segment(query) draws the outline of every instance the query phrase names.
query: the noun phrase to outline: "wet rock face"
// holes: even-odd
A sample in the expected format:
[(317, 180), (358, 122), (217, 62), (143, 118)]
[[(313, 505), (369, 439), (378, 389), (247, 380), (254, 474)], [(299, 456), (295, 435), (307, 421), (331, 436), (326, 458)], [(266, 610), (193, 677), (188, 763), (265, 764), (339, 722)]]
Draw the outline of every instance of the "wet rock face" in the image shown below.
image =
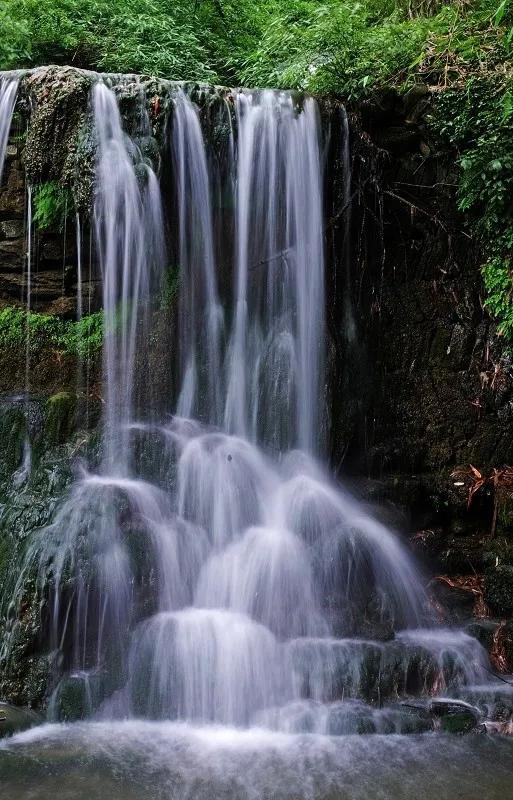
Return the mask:
[[(473, 464), (484, 470), (512, 461), (513, 388), (509, 358), (482, 303), (481, 254), (469, 235), (458, 212), (455, 193), (458, 179), (452, 154), (441, 152), (421, 119), (429, 99), (422, 95), (407, 101), (387, 96), (356, 108), (352, 118), (352, 189), (349, 271), (342, 256), (348, 235), (343, 214), (331, 235), (335, 282), (330, 287), (339, 294), (330, 323), (335, 349), (335, 374), (333, 440), (335, 463), (344, 462), (344, 470), (364, 471), (374, 477), (427, 476), (434, 490), (451, 490), (450, 473), (455, 466)], [(358, 334), (349, 342), (344, 301), (350, 295)], [(400, 125), (410, 135), (402, 138), (395, 136)], [(424, 502), (429, 498), (429, 486), (425, 487)], [(344, 371), (351, 364), (350, 377)], [(448, 497), (451, 505), (459, 499)]]
[[(36, 70), (20, 80), (16, 110), (13, 120), (0, 191), (0, 304), (19, 303), (27, 294), (26, 276), (27, 254), (28, 186), (32, 187), (32, 213), (36, 221), (38, 210), (38, 192), (48, 186), (56, 186), (56, 191), (67, 194), (66, 207), (59, 219), (46, 219), (44, 223), (34, 222), (32, 236), (31, 309), (72, 317), (76, 315), (76, 249), (75, 212), (80, 212), (85, 243), (88, 239), (87, 223), (92, 200), (94, 160), (94, 145), (90, 132), (88, 99), (91, 77), (74, 69), (49, 67)], [(97, 276), (89, 270), (83, 281), (82, 294), (95, 306), (97, 302)]]
[(11, 138), (7, 151), (4, 172), (0, 186), (0, 300), (8, 301), (12, 298), (18, 301), (21, 296), (20, 274), (24, 264), (26, 248), (25, 243), (25, 176), (21, 161), (21, 145), (15, 140), (16, 132)]
[[(0, 305), (18, 304), (26, 294), (26, 264), (27, 258), (26, 223), (26, 175), (24, 162), (25, 148), (22, 119), (18, 119), (18, 124), (13, 126), (0, 191)], [(72, 225), (67, 232), (52, 229), (43, 231), (35, 230), (33, 236), (34, 247), (32, 256), (31, 305), (33, 310), (74, 316), (76, 312), (76, 283), (73, 275), (67, 277), (66, 273), (75, 262), (76, 256), (75, 233)], [(89, 288), (88, 284), (84, 288), (84, 296), (88, 296)]]
[(28, 708), (17, 707), (4, 702), (0, 702), (0, 738), (14, 734), (35, 726), (41, 724), (42, 720), (40, 716)]
[(2, 587), (0, 598), (0, 697), (7, 698), (18, 705), (43, 706), (51, 689), (49, 678), (60, 656), (58, 652), (49, 651), (42, 646), (48, 627), (47, 599), (41, 597), (37, 587), (37, 575), (33, 575), (27, 582), (24, 594), (17, 604), (11, 601), (20, 571), (24, 550), (34, 532), (50, 523), (56, 508), (61, 501), (73, 478), (74, 460), (87, 453), (94, 458), (96, 443), (93, 431), (84, 429), (88, 419), (92, 427), (98, 421), (98, 412), (91, 407), (88, 414), (77, 398), (64, 394), (52, 398), (15, 396), (0, 399), (0, 572)]
[[(375, 476), (436, 475), (443, 485), (455, 465), (473, 463), (484, 469), (513, 461), (513, 439), (507, 433), (513, 423), (512, 388), (509, 364), (496, 339), (494, 326), (482, 306), (481, 255), (464, 230), (464, 223), (456, 210), (454, 156), (439, 152), (423, 121), (430, 102), (424, 88), (416, 87), (402, 99), (392, 92), (357, 105), (349, 114), (351, 148), (349, 164), (343, 163), (340, 121), (329, 102), (321, 107), (323, 124), (331, 135), (326, 184), (329, 321), (329, 358), (332, 376), (332, 453), (334, 465)], [(94, 149), (86, 108), (91, 75), (67, 68), (42, 68), (23, 80), (18, 120), (11, 138), (0, 198), (0, 302), (18, 302), (24, 292), (26, 179), (35, 186), (52, 180), (70, 189), (77, 209), (87, 212), (91, 205)], [(70, 219), (68, 229), (35, 230), (32, 309), (73, 317), (76, 310), (76, 249), (74, 221)], [(154, 121), (155, 137), (139, 143), (157, 161), (163, 114), (160, 106)], [(82, 294), (98, 304), (98, 275), (83, 281)], [(129, 124), (137, 88), (120, 99)], [(351, 203), (345, 209), (344, 182), (351, 168)], [(348, 329), (348, 308), (357, 328), (353, 336)], [(157, 83), (146, 90), (158, 97)]]

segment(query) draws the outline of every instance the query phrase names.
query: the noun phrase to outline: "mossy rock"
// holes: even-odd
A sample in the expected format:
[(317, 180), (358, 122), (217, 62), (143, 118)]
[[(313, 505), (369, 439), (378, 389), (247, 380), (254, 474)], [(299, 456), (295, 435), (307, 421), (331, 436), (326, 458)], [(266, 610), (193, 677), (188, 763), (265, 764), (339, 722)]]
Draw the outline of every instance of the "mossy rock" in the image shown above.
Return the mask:
[(24, 708), (12, 705), (6, 702), (0, 701), (0, 738), (12, 735), (15, 733), (23, 731), (42, 723), (41, 717), (29, 708)]
[(45, 440), (49, 446), (63, 444), (70, 437), (74, 430), (76, 422), (76, 413), (77, 400), (76, 396), (68, 392), (59, 392), (48, 399), (45, 411)]
[(503, 616), (508, 616), (513, 614), (513, 566), (508, 564), (497, 564), (499, 565), (487, 569), (485, 573), (484, 596), (486, 601), (493, 613)]
[(36, 708), (43, 708), (47, 694), (49, 677), (51, 673), (54, 655), (37, 652), (42, 637), (41, 624), (41, 611), (37, 596), (27, 597), (29, 605), (21, 620), (16, 620), (11, 631), (6, 631), (1, 634), (9, 639), (9, 651), (8, 658), (0, 670), (0, 693), (11, 702), (21, 705), (29, 705)]
[(54, 698), (52, 711), (56, 720), (69, 722), (84, 719), (91, 711), (86, 685), (82, 679), (78, 676), (71, 676), (62, 680), (57, 689)]
[(88, 211), (91, 202), (94, 170), (94, 146), (91, 140), (91, 130), (88, 107), (89, 93), (93, 77), (81, 71), (65, 67), (49, 67), (39, 69), (24, 80), (22, 89), (29, 97), (33, 109), (30, 117), (24, 158), (28, 180), (33, 185), (56, 180), (62, 187), (67, 186), (72, 189), (77, 210)]
[(25, 414), (22, 407), (9, 404), (2, 404), (0, 407), (0, 465), (1, 477), (5, 479), (10, 477), (20, 465), (23, 455), (24, 442), (27, 434), (27, 423)]
[(470, 732), (476, 725), (476, 719), (474, 714), (463, 710), (457, 712), (444, 714), (441, 718), (441, 728), (443, 732), (451, 734), (462, 734)]

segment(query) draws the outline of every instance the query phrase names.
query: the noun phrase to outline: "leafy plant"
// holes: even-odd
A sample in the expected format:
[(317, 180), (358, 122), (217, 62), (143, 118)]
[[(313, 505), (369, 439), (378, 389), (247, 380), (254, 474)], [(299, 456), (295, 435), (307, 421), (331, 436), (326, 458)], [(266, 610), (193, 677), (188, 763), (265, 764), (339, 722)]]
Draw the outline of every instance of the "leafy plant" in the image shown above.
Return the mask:
[(492, 488), (494, 501), (490, 537), (494, 537), (496, 532), (498, 515), (501, 507), (513, 500), (513, 467), (505, 466), (500, 469), (494, 468), (488, 475), (470, 464), (468, 467), (459, 468), (452, 472), (451, 477), (456, 478), (466, 487), (468, 493), (467, 506), (469, 508), (476, 493), (484, 488)]
[(485, 304), (491, 313), (498, 321), (498, 332), (506, 338), (509, 342), (513, 341), (513, 278), (510, 261), (497, 257), (486, 263), (483, 269), (484, 282), (487, 296), (485, 300)]
[(33, 199), (33, 220), (40, 230), (55, 229), (62, 230), (66, 219), (73, 210), (73, 199), (70, 190), (53, 181), (42, 184), (35, 189)]
[(78, 355), (81, 359), (89, 357), (96, 352), (101, 349), (104, 335), (104, 319), (103, 312), (99, 311), (85, 316), (75, 322), (67, 323), (65, 328), (59, 338), (60, 343), (67, 352)]
[(468, 72), (502, 64), (509, 53), (513, 21), (510, 0), (481, 0), (471, 3), (459, 0), (444, 4), (437, 0), (321, 0), (195, 0), (194, 4), (187, 0), (3, 0), (0, 18), (7, 33), (0, 40), (0, 64), (5, 68), (49, 63), (67, 63), (95, 69), (149, 73), (177, 79), (308, 89), (359, 95), (378, 85), (403, 83), (423, 77), (427, 82), (447, 84)]
[(506, 73), (501, 77), (477, 77), (467, 80), (464, 90), (453, 89), (439, 94), (432, 125), (459, 155), (460, 175), (458, 194), (460, 209), (466, 213), (472, 232), (480, 242), (484, 253), (483, 277), (486, 293), (485, 304), (498, 323), (498, 332), (513, 343), (513, 289), (512, 272), (513, 236), (513, 207), (511, 199), (513, 191), (513, 77)]

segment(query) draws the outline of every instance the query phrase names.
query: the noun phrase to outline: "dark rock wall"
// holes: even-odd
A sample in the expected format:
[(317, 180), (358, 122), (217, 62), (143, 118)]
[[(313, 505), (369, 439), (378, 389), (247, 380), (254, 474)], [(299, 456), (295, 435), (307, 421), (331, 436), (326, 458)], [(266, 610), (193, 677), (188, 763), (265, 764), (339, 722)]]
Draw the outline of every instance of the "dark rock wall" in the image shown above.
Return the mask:
[[(11, 132), (0, 190), (0, 306), (24, 303), (26, 298), (27, 238), (27, 187), (24, 158), (25, 146), (24, 123), (18, 117)], [(68, 222), (62, 229), (56, 228), (42, 231), (33, 226), (32, 251), (31, 310), (71, 317), (76, 316), (76, 231), (74, 215), (70, 215)], [(89, 272), (90, 233), (87, 227), (81, 227), (83, 241), (82, 245), (84, 257), (82, 293), (86, 304), (91, 296), (93, 307), (97, 306), (98, 281), (94, 272)]]
[(5, 164), (0, 189), (0, 301), (4, 303), (22, 300), (23, 285), (19, 274), (23, 272), (26, 251), (25, 236), (25, 176), (21, 158), (22, 144), (20, 140), (19, 123), (15, 124), (8, 144)]
[[(331, 309), (330, 326), (335, 335), (332, 445), (334, 462), (344, 470), (381, 478), (397, 474), (426, 476), (438, 484), (452, 485), (448, 478), (455, 466), (473, 464), (485, 471), (513, 461), (513, 384), (510, 374), (510, 359), (483, 304), (483, 289), (480, 268), (483, 258), (457, 210), (455, 155), (441, 150), (422, 121), (428, 100), (422, 93), (411, 106), (395, 96), (358, 107), (352, 116), (352, 142), (353, 198), (350, 253), (350, 287), (339, 257), (331, 272), (351, 295), (358, 336), (348, 342), (342, 303)], [(332, 252), (340, 253), (345, 233), (343, 219), (331, 235)]]

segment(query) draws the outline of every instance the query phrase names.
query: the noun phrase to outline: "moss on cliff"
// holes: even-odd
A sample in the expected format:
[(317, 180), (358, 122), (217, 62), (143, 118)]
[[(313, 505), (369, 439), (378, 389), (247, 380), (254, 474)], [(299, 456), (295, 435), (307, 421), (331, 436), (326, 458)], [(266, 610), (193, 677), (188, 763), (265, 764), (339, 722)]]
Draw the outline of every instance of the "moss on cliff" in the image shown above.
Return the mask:
[[(87, 401), (69, 392), (60, 392), (50, 398), (24, 397), (3, 398), (0, 402), (0, 592), (0, 695), (14, 703), (39, 707), (44, 706), (51, 687), (50, 674), (59, 667), (55, 662), (56, 653), (46, 652), (43, 642), (48, 642), (47, 597), (40, 594), (37, 571), (24, 575), (22, 594), (14, 593), (24, 556), (40, 529), (50, 524), (74, 478), (73, 465), (76, 457), (86, 457), (91, 465), (97, 461), (99, 449), (97, 426), (99, 415), (98, 405), (88, 401), (88, 410), (83, 404)], [(51, 587), (51, 567), (46, 584)]]
[(91, 207), (94, 175), (94, 154), (95, 150), (88, 109), (88, 98), (93, 79), (92, 75), (71, 69), (50, 67), (35, 72), (24, 79), (22, 88), (30, 103), (30, 123), (28, 129), (24, 154), (26, 172), (29, 183), (35, 186), (50, 182), (72, 192), (75, 206), (80, 211), (89, 213)]
[(38, 353), (47, 348), (52, 348), (65, 354), (84, 357), (88, 354), (93, 355), (101, 348), (103, 337), (103, 312), (98, 312), (85, 316), (78, 321), (69, 320), (50, 314), (27, 312), (19, 306), (6, 306), (0, 312), (0, 347), (14, 347), (27, 346), (27, 336), (29, 352)]
[(61, 444), (68, 440), (75, 424), (75, 416), (77, 401), (76, 396), (68, 392), (59, 392), (48, 399), (45, 411), (45, 430), (48, 441), (50, 445), (54, 445)]

